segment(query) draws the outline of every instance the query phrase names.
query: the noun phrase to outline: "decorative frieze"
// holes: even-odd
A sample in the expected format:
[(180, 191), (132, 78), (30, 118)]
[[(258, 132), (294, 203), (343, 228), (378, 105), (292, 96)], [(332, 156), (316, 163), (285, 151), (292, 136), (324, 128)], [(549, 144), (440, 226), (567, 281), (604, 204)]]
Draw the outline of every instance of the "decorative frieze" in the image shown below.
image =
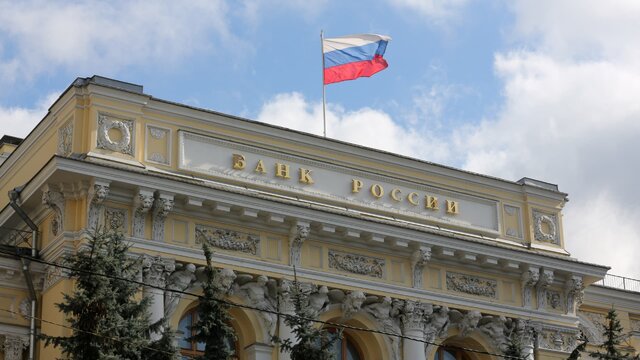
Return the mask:
[(201, 244), (204, 242), (213, 247), (225, 250), (241, 252), (257, 256), (260, 242), (260, 236), (256, 234), (247, 233), (197, 224), (195, 230), (195, 238), (196, 244)]
[(301, 252), (302, 244), (306, 241), (308, 237), (310, 232), (310, 228), (309, 224), (303, 223), (298, 223), (292, 226), (289, 238), (290, 244), (290, 266), (301, 266)]
[(640, 319), (631, 319), (630, 322), (631, 331), (636, 333), (636, 335), (640, 335)]
[(422, 288), (423, 284), (423, 270), (425, 266), (431, 257), (431, 248), (427, 247), (423, 247), (416, 250), (412, 253), (411, 261), (412, 267), (413, 279), (412, 283), (414, 288)]
[(471, 275), (451, 272), (446, 272), (446, 285), (448, 290), (479, 296), (497, 299), (497, 281), (493, 279), (489, 279)]
[(542, 330), (538, 332), (538, 347), (544, 349), (568, 353), (572, 352), (576, 348), (578, 339), (578, 334), (576, 330), (566, 329), (543, 328)]
[(329, 268), (356, 274), (369, 276), (377, 278), (382, 278), (384, 273), (385, 261), (384, 259), (355, 254), (347, 253), (334, 250), (329, 250)]
[(578, 325), (580, 329), (587, 338), (589, 342), (595, 345), (601, 344), (605, 341), (602, 332), (602, 328), (606, 322), (606, 315), (602, 313), (598, 313), (579, 310), (577, 314), (579, 319), (579, 323)]
[(534, 238), (536, 241), (550, 243), (555, 244), (559, 244), (559, 237), (557, 216), (554, 214), (548, 214), (541, 212), (537, 210), (533, 210)]
[(61, 127), (58, 131), (58, 141), (57, 154), (62, 156), (66, 156), (70, 155), (72, 151), (73, 131), (74, 126), (72, 121), (68, 121), (66, 124)]
[[(102, 114), (98, 114), (98, 125), (97, 148), (98, 148), (121, 153), (133, 156), (134, 146), (134, 123), (132, 120), (120, 119), (115, 118)], [(114, 130), (120, 134), (116, 136), (112, 136)]]

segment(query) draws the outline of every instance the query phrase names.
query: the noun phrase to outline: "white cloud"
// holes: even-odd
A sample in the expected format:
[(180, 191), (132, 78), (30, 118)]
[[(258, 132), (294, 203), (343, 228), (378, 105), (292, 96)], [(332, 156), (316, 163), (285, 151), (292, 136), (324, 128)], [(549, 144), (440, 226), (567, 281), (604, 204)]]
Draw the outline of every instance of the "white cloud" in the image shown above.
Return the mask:
[(326, 7), (328, 0), (316, 0), (312, 1), (304, 0), (242, 0), (240, 3), (241, 7), (240, 12), (243, 18), (247, 20), (250, 25), (257, 26), (261, 19), (266, 12), (271, 12), (285, 9), (294, 11), (298, 15), (300, 15), (306, 18), (316, 18)]
[[(421, 133), (418, 129), (411, 127), (403, 127), (396, 122), (386, 113), (380, 110), (365, 107), (354, 111), (348, 111), (337, 105), (327, 104), (327, 137), (414, 157), (427, 158), (433, 161), (444, 161), (449, 155), (448, 148), (446, 144), (437, 139)], [(322, 103), (308, 103), (300, 93), (285, 93), (276, 96), (265, 104), (257, 117), (258, 121), (265, 122), (322, 136), (323, 131), (322, 112)]]
[(387, 0), (394, 6), (403, 9), (407, 9), (431, 20), (437, 23), (441, 23), (456, 17), (461, 9), (468, 3), (468, 0)]
[(598, 1), (542, 2), (530, 0), (517, 2), (514, 6), (516, 34), (528, 50), (513, 50), (495, 55), (495, 70), (503, 82), (504, 104), (496, 117), (456, 131), (453, 140), (466, 169), (512, 179), (527, 176), (559, 184), (561, 190), (568, 192), (572, 200), (566, 206), (564, 219), (566, 246), (572, 254), (582, 260), (613, 266), (612, 272), (638, 278), (640, 274), (640, 264), (632, 255), (640, 252), (640, 196), (635, 183), (640, 174), (636, 157), (640, 152), (640, 103), (637, 99), (640, 92), (640, 70), (637, 47), (630, 46), (640, 35), (640, 6), (636, 1), (608, 3)]
[(7, 135), (23, 138), (27, 136), (32, 129), (40, 122), (47, 113), (49, 106), (57, 99), (60, 94), (56, 92), (57, 93), (52, 93), (40, 100), (36, 106), (32, 108), (14, 107), (0, 107), (0, 127), (2, 130), (0, 136)]
[(219, 42), (233, 44), (235, 48), (241, 46), (229, 31), (226, 18), (228, 12), (224, 0), (197, 0), (186, 2), (166, 1), (120, 0), (100, 2), (86, 0), (72, 1), (55, 1), (33, 0), (16, 2), (0, 0), (0, 83), (10, 83), (25, 79), (29, 80), (44, 73), (52, 73), (61, 69), (72, 69), (76, 73), (109, 73), (130, 65), (153, 64), (168, 64), (187, 57), (197, 51), (207, 50), (212, 51), (217, 44), (211, 42), (217, 38)]

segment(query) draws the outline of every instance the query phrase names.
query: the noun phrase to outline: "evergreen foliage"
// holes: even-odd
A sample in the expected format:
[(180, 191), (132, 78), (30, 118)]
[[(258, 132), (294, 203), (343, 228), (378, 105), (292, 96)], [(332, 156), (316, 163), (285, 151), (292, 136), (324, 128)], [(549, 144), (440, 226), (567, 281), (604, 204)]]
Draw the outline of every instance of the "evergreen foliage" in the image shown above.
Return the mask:
[(205, 349), (204, 354), (198, 357), (199, 360), (229, 360), (234, 354), (234, 350), (232, 346), (236, 338), (232, 327), (229, 325), (231, 320), (228, 312), (229, 308), (228, 304), (222, 301), (225, 295), (225, 290), (220, 285), (218, 278), (219, 271), (213, 268), (212, 261), (212, 253), (208, 245), (204, 241), (203, 248), (207, 263), (205, 270), (206, 279), (203, 283), (203, 294), (198, 305), (198, 315), (197, 320), (191, 329), (195, 330), (195, 335), (189, 340), (194, 340), (205, 344)]
[(578, 360), (581, 358), (582, 352), (584, 352), (588, 343), (588, 339), (586, 338), (582, 332), (581, 332), (578, 340), (580, 343), (571, 353), (567, 360)]
[(524, 358), (523, 353), (523, 347), (522, 336), (517, 331), (513, 330), (509, 335), (507, 339), (509, 341), (505, 345), (504, 355), (513, 358)]
[(308, 301), (309, 293), (305, 291), (297, 280), (295, 276), (290, 292), (290, 298), (293, 303), (295, 316), (285, 316), (284, 323), (291, 328), (297, 342), (293, 343), (290, 338), (284, 340), (274, 337), (273, 341), (281, 344), (281, 352), (289, 352), (291, 360), (334, 360), (333, 349), (338, 344), (338, 340), (342, 338), (342, 331), (340, 330), (336, 333), (331, 333), (326, 329), (314, 326), (313, 322), (307, 319), (314, 318), (308, 305)]
[[(61, 348), (63, 355), (72, 360), (107, 360), (126, 359), (137, 360), (162, 358), (159, 353), (149, 349), (150, 342), (148, 338), (149, 331), (148, 298), (137, 300), (136, 296), (141, 289), (139, 285), (126, 279), (135, 279), (141, 270), (141, 261), (128, 256), (128, 247), (121, 233), (98, 231), (90, 237), (87, 248), (65, 258), (65, 265), (71, 268), (68, 275), (76, 281), (74, 293), (64, 295), (64, 301), (55, 305), (65, 314), (70, 326), (74, 329), (70, 336), (43, 336), (46, 344)], [(152, 344), (159, 350), (168, 351), (167, 359), (175, 359), (176, 350), (171, 346), (158, 347), (161, 344)]]
[(622, 334), (623, 328), (619, 321), (615, 310), (611, 308), (606, 317), (606, 322), (603, 327), (604, 332), (603, 333), (605, 340), (602, 345), (599, 346), (597, 351), (591, 352), (590, 356), (596, 359), (611, 360), (616, 360), (639, 359), (639, 355), (634, 357), (627, 353), (623, 353), (618, 349), (625, 336)]

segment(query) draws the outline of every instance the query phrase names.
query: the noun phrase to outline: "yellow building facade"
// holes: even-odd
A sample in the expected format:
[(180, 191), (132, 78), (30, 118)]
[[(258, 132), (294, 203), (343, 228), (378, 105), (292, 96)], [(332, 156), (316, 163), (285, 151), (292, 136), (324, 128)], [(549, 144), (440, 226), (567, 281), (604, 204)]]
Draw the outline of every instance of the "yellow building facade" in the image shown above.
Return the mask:
[[(564, 359), (576, 345), (580, 330), (595, 344), (602, 341), (598, 325), (614, 305), (626, 330), (629, 350), (640, 348), (640, 293), (594, 284), (604, 280), (608, 267), (578, 261), (563, 248), (562, 209), (568, 198), (556, 185), (525, 178), (516, 183), (158, 99), (144, 93), (141, 86), (95, 76), (75, 80), (50, 108), (48, 114), (22, 142), (7, 137), (0, 147), (0, 195), (0, 227), (0, 271), (0, 359), (55, 359), (61, 352), (45, 345), (34, 334), (70, 335), (63, 316), (55, 306), (74, 286), (57, 264), (66, 254), (74, 253), (96, 227), (123, 231), (134, 255), (144, 256), (142, 281), (150, 285), (142, 293), (152, 298), (151, 320), (168, 316), (184, 355), (196, 355), (200, 347), (185, 340), (197, 300), (191, 296), (179, 296), (171, 290), (201, 293), (199, 278), (205, 263), (201, 247), (204, 241), (215, 250), (214, 263), (221, 268), (229, 300), (249, 307), (232, 307), (232, 325), (239, 337), (235, 345), (238, 360), (288, 359), (270, 339), (274, 335), (291, 339), (291, 331), (274, 312), (292, 313), (287, 291), (295, 272), (310, 292), (310, 305), (319, 320), (350, 325), (340, 345), (340, 359), (498, 359), (510, 333), (522, 334), (527, 354), (537, 359)], [(25, 255), (35, 254), (49, 264), (25, 261), (8, 254), (18, 248)]]

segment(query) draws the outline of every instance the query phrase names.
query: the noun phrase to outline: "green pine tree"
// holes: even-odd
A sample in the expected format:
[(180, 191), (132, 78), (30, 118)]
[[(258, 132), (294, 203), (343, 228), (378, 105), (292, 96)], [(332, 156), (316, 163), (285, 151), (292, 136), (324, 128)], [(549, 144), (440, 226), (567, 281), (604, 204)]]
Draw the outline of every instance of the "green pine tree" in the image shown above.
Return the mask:
[(291, 328), (294, 335), (297, 340), (295, 343), (288, 339), (283, 340), (276, 337), (273, 338), (274, 342), (281, 344), (281, 352), (289, 352), (291, 360), (330, 360), (334, 359), (334, 351), (332, 351), (342, 337), (341, 330), (336, 333), (331, 333), (326, 329), (314, 326), (313, 322), (309, 320), (313, 317), (308, 306), (308, 301), (309, 293), (305, 291), (297, 280), (294, 268), (294, 279), (291, 289), (290, 297), (293, 302), (295, 316), (285, 316), (284, 323)]
[(110, 360), (121, 359), (142, 360), (148, 358), (159, 358), (157, 353), (145, 358), (145, 349), (149, 350), (149, 317), (148, 313), (149, 299), (145, 298), (137, 300), (135, 296), (141, 291), (139, 284), (124, 279), (135, 279), (141, 268), (140, 260), (131, 258), (128, 254), (129, 249), (121, 233), (96, 231), (89, 239), (87, 248), (65, 258), (65, 265), (71, 268), (69, 275), (75, 282), (74, 293), (64, 295), (64, 301), (56, 305), (66, 316), (70, 326), (74, 329), (70, 336), (44, 336), (45, 344), (61, 348), (63, 355), (72, 360)]
[(579, 360), (581, 357), (582, 353), (586, 350), (586, 346), (588, 345), (588, 340), (581, 331), (579, 339), (578, 340), (580, 343), (571, 353), (567, 360)]
[(623, 353), (618, 349), (624, 337), (622, 333), (623, 329), (618, 318), (615, 310), (611, 308), (606, 317), (606, 322), (603, 326), (603, 333), (605, 340), (602, 345), (599, 346), (597, 351), (591, 352), (590, 356), (597, 359), (610, 360), (617, 360), (638, 359), (638, 356), (633, 357), (627, 353)]
[(231, 345), (235, 342), (236, 337), (232, 327), (230, 325), (229, 305), (222, 301), (225, 295), (225, 289), (222, 288), (218, 279), (219, 270), (214, 269), (212, 262), (212, 253), (206, 242), (202, 245), (207, 264), (205, 268), (205, 274), (206, 278), (203, 284), (203, 294), (198, 305), (198, 317), (196, 323), (192, 326), (196, 332), (192, 339), (205, 344), (205, 349), (204, 354), (198, 357), (199, 360), (229, 360), (234, 354), (234, 350)]
[(522, 338), (520, 334), (516, 331), (512, 330), (507, 338), (506, 347), (505, 345), (504, 355), (511, 358), (524, 358), (523, 353), (523, 347)]

